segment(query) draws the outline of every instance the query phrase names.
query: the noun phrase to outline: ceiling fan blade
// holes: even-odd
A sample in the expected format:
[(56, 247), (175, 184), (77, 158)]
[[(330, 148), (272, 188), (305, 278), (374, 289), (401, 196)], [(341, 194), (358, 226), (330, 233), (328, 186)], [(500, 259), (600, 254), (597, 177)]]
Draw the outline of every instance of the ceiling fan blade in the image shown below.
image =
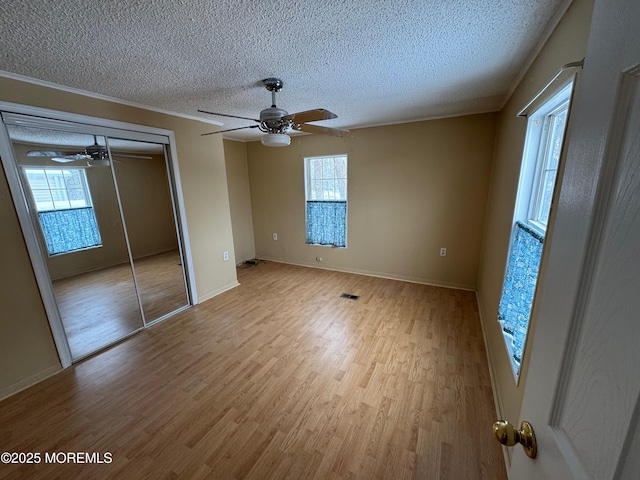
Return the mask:
[(153, 158), (154, 157), (141, 155), (123, 154), (112, 152), (112, 157), (128, 158), (141, 159), (149, 160)]
[(197, 110), (198, 112), (203, 113), (214, 115), (223, 116), (234, 118), (243, 119), (253, 121), (260, 123), (260, 120), (255, 119), (246, 117), (227, 114), (213, 112), (202, 110)]
[[(66, 163), (81, 160), (86, 160), (92, 158), (88, 155), (84, 154), (71, 154), (73, 155), (55, 156), (50, 159), (52, 160), (61, 163)], [(53, 152), (48, 152), (51, 153)]]
[(212, 132), (210, 132), (202, 134), (200, 135), (203, 136), (227, 132), (244, 129), (251, 128), (256, 128), (259, 126), (257, 125), (250, 125), (252, 126), (241, 127), (230, 129)]
[(26, 156), (37, 157), (41, 156), (48, 157), (63, 157), (73, 154), (69, 152), (53, 151), (38, 151), (32, 150), (27, 152)]
[(349, 134), (349, 130), (332, 128), (317, 125), (302, 124), (294, 126), (294, 130), (310, 133), (317, 134), (332, 136), (337, 137), (343, 137)]
[(286, 115), (281, 118), (287, 120), (291, 120), (295, 123), (301, 124), (303, 123), (337, 118), (337, 115), (325, 109), (315, 109)]

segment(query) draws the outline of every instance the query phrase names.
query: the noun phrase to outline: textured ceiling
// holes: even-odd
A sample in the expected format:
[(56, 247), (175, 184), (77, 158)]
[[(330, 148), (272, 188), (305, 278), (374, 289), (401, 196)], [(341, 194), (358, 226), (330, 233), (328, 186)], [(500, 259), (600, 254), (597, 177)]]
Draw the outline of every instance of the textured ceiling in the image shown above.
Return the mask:
[[(252, 122), (198, 114), (197, 108), (254, 118), (271, 103), (270, 93), (260, 84), (262, 79), (275, 76), (283, 79), (284, 89), (278, 96), (278, 106), (291, 113), (316, 108), (327, 108), (340, 118), (319, 123), (330, 127), (350, 128), (406, 122), (438, 117), (498, 110), (546, 33), (556, 23), (567, 4), (567, 0), (304, 0), (272, 1), (234, 0), (4, 0), (0, 5), (0, 70), (170, 111), (224, 123), (224, 129), (245, 126)], [(262, 135), (255, 129), (227, 133), (224, 137), (251, 141)]]
[[(7, 127), (10, 138), (14, 143), (25, 144), (36, 150), (58, 150), (62, 148), (68, 148), (72, 147), (81, 150), (96, 143), (106, 147), (106, 142), (105, 137), (101, 135), (93, 136), (88, 134), (74, 133), (30, 127), (12, 125), (8, 125)], [(109, 138), (109, 147), (112, 151), (138, 153), (163, 154), (165, 149), (162, 145), (140, 141), (126, 140), (114, 138)]]

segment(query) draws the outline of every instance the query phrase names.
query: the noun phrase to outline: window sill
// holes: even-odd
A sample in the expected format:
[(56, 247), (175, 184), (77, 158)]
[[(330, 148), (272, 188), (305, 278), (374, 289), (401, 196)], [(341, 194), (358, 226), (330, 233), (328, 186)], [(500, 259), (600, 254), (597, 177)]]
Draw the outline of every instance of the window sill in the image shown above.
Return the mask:
[(347, 246), (341, 246), (331, 245), (312, 243), (306, 243), (306, 245), (311, 246), (321, 247), (325, 247), (339, 249), (347, 249)]

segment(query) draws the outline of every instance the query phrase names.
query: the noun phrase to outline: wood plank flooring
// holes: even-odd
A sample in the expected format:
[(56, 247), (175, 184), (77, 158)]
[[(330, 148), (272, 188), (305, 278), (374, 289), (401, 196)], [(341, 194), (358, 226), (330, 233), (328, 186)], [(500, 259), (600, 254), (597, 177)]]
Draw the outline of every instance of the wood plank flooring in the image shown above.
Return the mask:
[(114, 266), (58, 280), (52, 281), (58, 307), (73, 358), (83, 357), (130, 334), (143, 327), (143, 323), (130, 264)]
[(161, 317), (187, 305), (188, 301), (183, 270), (179, 251), (175, 249), (170, 251), (135, 259), (134, 265), (139, 292), (146, 322), (149, 323)]
[[(474, 293), (268, 262), (239, 271), (240, 286), (139, 333), (104, 352), (86, 360), (29, 389), (0, 402), (0, 452), (85, 452), (104, 456), (108, 451), (113, 461), (101, 464), (0, 464), (0, 479), (46, 478), (297, 479), (506, 479), (501, 447), (492, 437), (491, 426), (495, 413)], [(361, 296), (356, 301), (339, 297), (343, 292)]]
[[(69, 344), (74, 358), (80, 358), (121, 339), (144, 326), (130, 264), (123, 264), (52, 281), (56, 298)], [(145, 318), (148, 323), (188, 304), (180, 257), (178, 249), (141, 258), (134, 261), (137, 283)]]

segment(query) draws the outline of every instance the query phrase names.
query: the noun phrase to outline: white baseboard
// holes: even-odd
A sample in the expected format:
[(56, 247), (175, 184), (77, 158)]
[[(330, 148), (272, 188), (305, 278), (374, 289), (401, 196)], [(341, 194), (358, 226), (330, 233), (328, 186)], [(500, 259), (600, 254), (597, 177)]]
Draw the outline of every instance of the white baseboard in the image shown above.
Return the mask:
[[(501, 399), (498, 393), (495, 377), (495, 371), (490, 349), (489, 351), (482, 306), (479, 300), (478, 293), (476, 290), (476, 303), (477, 303), (485, 349), (489, 371), (490, 379), (494, 401), (494, 405), (496, 412), (496, 421), (503, 418), (503, 409)], [(510, 451), (506, 446), (502, 446), (503, 455), (507, 472), (509, 471), (511, 463)]]
[(332, 266), (330, 267), (318, 265), (317, 263), (294, 262), (289, 260), (265, 256), (260, 256), (256, 259), (298, 266), (348, 273), (387, 279), (432, 286), (462, 290), (475, 291), (475, 287), (470, 285), (429, 281), (424, 279), (371, 271), (356, 269), (344, 268)]
[(223, 293), (236, 287), (240, 285), (240, 282), (235, 281), (211, 292), (209, 292), (203, 295), (199, 295), (197, 301), (197, 305), (204, 302)]
[(0, 401), (28, 388), (62, 371), (61, 366), (53, 366), (21, 380), (20, 381), (6, 387), (0, 389)]

